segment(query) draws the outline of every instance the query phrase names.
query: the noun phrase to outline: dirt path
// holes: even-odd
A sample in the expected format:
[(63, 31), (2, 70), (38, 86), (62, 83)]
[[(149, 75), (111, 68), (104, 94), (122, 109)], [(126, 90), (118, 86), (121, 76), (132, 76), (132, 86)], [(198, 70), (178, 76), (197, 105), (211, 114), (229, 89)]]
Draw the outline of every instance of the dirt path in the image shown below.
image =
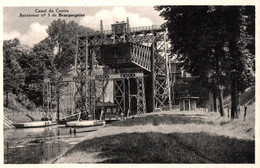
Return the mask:
[[(146, 114), (138, 117), (143, 117), (151, 115), (158, 115), (160, 118), (160, 115), (184, 115), (185, 117), (200, 116), (201, 119), (205, 121), (214, 121), (213, 124), (206, 124), (208, 123), (202, 124), (193, 123), (185, 124), (177, 124), (167, 125), (161, 124), (156, 126), (151, 124), (144, 125), (126, 126), (106, 126), (97, 130), (98, 131), (90, 132), (83, 137), (81, 137), (76, 141), (79, 142), (91, 139), (98, 137), (102, 137), (112, 135), (116, 135), (124, 133), (143, 133), (147, 132), (166, 133), (164, 134), (173, 133), (197, 133), (204, 132), (211, 135), (217, 135), (226, 136), (231, 138), (244, 139), (254, 140), (254, 134), (246, 134), (244, 130), (253, 126), (246, 124), (251, 122), (243, 122), (241, 127), (241, 121), (235, 121), (235, 123), (230, 123), (230, 119), (226, 118), (221, 118), (215, 113), (207, 113), (203, 111), (189, 112), (181, 112), (175, 111), (177, 112), (159, 112)], [(76, 152), (71, 155), (66, 157), (62, 156), (55, 159), (54, 163), (64, 163), (64, 162), (68, 163), (73, 162), (72, 158), (80, 158), (83, 156), (87, 159), (89, 163), (100, 162), (95, 157), (96, 153), (89, 154), (80, 152)], [(204, 159), (208, 160), (207, 158)]]
[[(205, 113), (204, 111), (186, 112), (181, 112), (177, 111), (175, 112), (163, 111), (165, 112), (148, 113), (139, 117), (143, 117), (153, 115), (179, 115), (183, 115), (186, 117), (192, 117), (200, 115), (203, 120), (209, 122), (215, 123), (210, 125), (208, 124), (199, 124), (195, 123), (185, 124), (179, 124), (167, 125), (161, 124), (156, 126), (151, 124), (145, 125), (127, 126), (106, 126), (93, 132), (89, 133), (85, 136), (78, 139), (80, 141), (91, 139), (97, 137), (113, 135), (124, 133), (138, 133), (149, 132), (172, 133), (194, 133), (203, 132), (208, 133), (212, 135), (216, 135), (227, 136), (232, 138), (243, 139), (248, 139), (253, 140), (254, 136), (249, 135), (242, 131), (234, 131), (234, 127), (240, 123), (239, 121), (235, 121), (234, 120), (235, 124), (231, 123), (230, 125), (226, 124), (221, 125), (221, 123), (229, 123), (230, 119), (226, 118), (222, 118), (217, 115), (219, 114), (213, 113)], [(246, 129), (246, 122), (241, 121), (244, 127), (239, 129)]]

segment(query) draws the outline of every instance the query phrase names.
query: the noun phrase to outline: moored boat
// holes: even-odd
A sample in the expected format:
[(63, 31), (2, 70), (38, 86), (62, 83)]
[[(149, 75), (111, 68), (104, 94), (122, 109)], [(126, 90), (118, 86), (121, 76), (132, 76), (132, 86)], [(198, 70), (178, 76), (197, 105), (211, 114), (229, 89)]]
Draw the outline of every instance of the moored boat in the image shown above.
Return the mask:
[(70, 121), (66, 123), (66, 126), (71, 127), (85, 127), (100, 126), (105, 124), (105, 123), (104, 121), (94, 120), (80, 120), (78, 121)]
[(41, 127), (45, 127), (50, 126), (55, 124), (51, 121), (34, 121), (30, 122), (16, 123), (11, 124), (17, 128), (34, 128)]

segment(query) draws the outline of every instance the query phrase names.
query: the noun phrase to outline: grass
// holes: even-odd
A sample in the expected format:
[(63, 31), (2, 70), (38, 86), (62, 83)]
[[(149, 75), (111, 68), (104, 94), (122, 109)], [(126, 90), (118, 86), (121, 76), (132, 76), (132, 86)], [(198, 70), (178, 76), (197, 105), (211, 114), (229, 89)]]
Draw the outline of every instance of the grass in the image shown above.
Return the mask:
[(202, 120), (202, 118), (195, 116), (189, 117), (182, 115), (159, 115), (161, 116), (155, 115), (149, 115), (151, 116), (146, 116), (138, 117), (131, 119), (124, 120), (111, 123), (110, 125), (113, 126), (129, 126), (140, 125), (144, 125), (151, 124), (156, 126), (162, 124), (166, 124), (164, 125), (171, 124), (187, 124), (191, 123), (202, 124), (211, 124), (211, 122), (206, 122)]
[[(98, 153), (96, 156), (98, 160), (104, 160), (100, 163), (254, 163), (255, 154), (255, 142), (247, 140), (240, 140), (219, 136), (211, 136), (204, 133), (176, 133), (166, 134), (149, 132), (145, 133), (118, 134), (120, 135), (102, 137), (84, 141), (71, 148), (65, 155), (65, 159), (76, 152), (94, 153)], [(84, 157), (82, 162), (85, 162)]]

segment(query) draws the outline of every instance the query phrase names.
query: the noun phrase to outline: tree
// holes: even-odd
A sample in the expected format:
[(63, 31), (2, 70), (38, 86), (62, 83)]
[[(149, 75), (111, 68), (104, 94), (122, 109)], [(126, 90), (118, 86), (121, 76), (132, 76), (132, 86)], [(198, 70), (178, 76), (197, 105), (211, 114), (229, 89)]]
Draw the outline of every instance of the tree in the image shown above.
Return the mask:
[[(223, 89), (229, 89), (230, 81), (236, 82), (230, 78), (232, 68), (241, 74), (246, 73), (247, 68), (242, 65), (249, 56), (242, 53), (240, 48), (239, 39), (246, 43), (240, 36), (240, 26), (246, 26), (246, 24), (242, 24), (241, 20), (242, 16), (241, 11), (245, 10), (244, 15), (254, 13), (250, 7), (233, 7), (217, 6), (219, 7), (211, 6), (191, 7), (175, 6), (160, 6), (155, 9), (161, 11), (161, 15), (166, 21), (165, 25), (168, 27), (170, 39), (173, 47), (172, 52), (177, 54), (177, 58), (182, 64), (185, 70), (186, 70), (193, 75), (200, 77), (206, 85), (208, 85), (211, 91), (218, 96), (220, 104), (220, 114), (223, 115)], [(247, 84), (250, 75), (245, 79), (243, 74), (238, 79), (243, 79), (241, 85), (240, 89), (243, 90)], [(232, 95), (232, 106), (235, 106), (235, 99)], [(252, 18), (250, 21), (251, 28), (252, 30)], [(252, 44), (249, 52), (253, 50)], [(231, 87), (236, 90), (235, 85)], [(243, 22), (247, 23), (249, 22), (245, 21)], [(235, 109), (231, 110), (234, 112)]]
[[(172, 52), (177, 53), (177, 59), (181, 62), (184, 69), (188, 72), (195, 76), (199, 76), (205, 83), (213, 93), (215, 95), (220, 96), (219, 100), (222, 101), (220, 82), (222, 80), (221, 71), (221, 67), (219, 63), (221, 59), (220, 55), (220, 51), (222, 44), (220, 39), (222, 38), (219, 34), (219, 28), (215, 21), (216, 16), (208, 6), (200, 7), (177, 7), (157, 7), (158, 10), (163, 10), (161, 14), (167, 21), (166, 25), (169, 30), (169, 34), (173, 48)], [(223, 115), (223, 111), (221, 111), (221, 115)]]
[(24, 83), (25, 74), (22, 68), (19, 64), (18, 60), (24, 53), (21, 49), (20, 41), (19, 40), (15, 38), (16, 39), (5, 41), (4, 40), (3, 49), (4, 61), (3, 59), (4, 67), (4, 91), (10, 91), (14, 93), (18, 93), (20, 89), (20, 88)]
[[(12, 92), (15, 94), (23, 94), (38, 106), (42, 105), (43, 97), (43, 81), (44, 77), (51, 77), (51, 76), (62, 73), (65, 74), (69, 71), (71, 66), (74, 65), (75, 52), (76, 48), (76, 36), (85, 34), (93, 30), (82, 26), (79, 26), (76, 22), (72, 21), (68, 23), (64, 20), (58, 20), (52, 22), (48, 28), (48, 32), (49, 36), (37, 44), (32, 48), (28, 48), (20, 44), (18, 39), (9, 40), (4, 41), (3, 52), (4, 50), (4, 89), (5, 93)], [(56, 53), (56, 49), (58, 49)]]
[(226, 25), (228, 34), (227, 33), (228, 53), (228, 61), (227, 68), (230, 72), (231, 82), (231, 100), (232, 98), (231, 107), (231, 118), (237, 117), (238, 93), (243, 91), (249, 86), (254, 85), (254, 74), (250, 70), (254, 71), (255, 62), (254, 55), (254, 31), (252, 31), (254, 23), (254, 7), (234, 7), (225, 9), (224, 13), (230, 17), (226, 17), (225, 20)]
[(68, 22), (68, 24), (65, 20), (57, 19), (59, 20), (54, 20), (49, 26), (47, 31), (49, 36), (51, 40), (55, 45), (55, 47), (57, 51), (57, 53), (54, 60), (55, 67), (59, 70), (60, 73), (66, 74), (70, 68), (74, 63), (75, 54), (76, 48), (76, 37), (80, 35), (85, 35), (90, 32), (93, 32), (93, 30), (79, 25), (76, 22), (72, 21)]
[(8, 97), (10, 91), (11, 92), (15, 94), (18, 94), (21, 90), (21, 88), (24, 84), (25, 73), (19, 64), (18, 59), (24, 55), (25, 54), (23, 51), (19, 40), (15, 38), (16, 39), (10, 40), (5, 40), (3, 44), (3, 53), (4, 57), (3, 61), (4, 67), (4, 92), (6, 96), (5, 106), (8, 107), (9, 105), (9, 101)]
[(46, 71), (52, 72), (54, 68), (53, 63), (54, 56), (53, 51), (54, 46), (48, 38), (47, 38), (37, 44), (31, 49), (26, 48), (25, 46), (21, 45), (18, 39), (11, 40), (7, 41), (4, 41), (4, 77), (5, 91), (10, 90), (16, 94), (22, 94), (24, 95), (37, 105), (42, 105), (42, 96), (44, 72)]
[(54, 48), (54, 44), (48, 37), (43, 40), (34, 46), (31, 51), (27, 58), (24, 59), (29, 63), (23, 68), (26, 69), (26, 76), (25, 80), (26, 88), (26, 92), (29, 99), (33, 101), (36, 105), (42, 105), (43, 97), (43, 83), (44, 77), (50, 76), (53, 72), (54, 74), (56, 70), (54, 66), (54, 54), (53, 52)]

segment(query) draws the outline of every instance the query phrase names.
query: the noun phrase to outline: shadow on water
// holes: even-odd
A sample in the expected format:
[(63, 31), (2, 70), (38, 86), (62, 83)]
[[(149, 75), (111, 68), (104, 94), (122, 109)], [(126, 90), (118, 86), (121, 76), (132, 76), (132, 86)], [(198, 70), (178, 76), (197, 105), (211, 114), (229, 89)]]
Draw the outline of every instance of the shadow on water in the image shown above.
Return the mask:
[(75, 133), (82, 133), (93, 132), (97, 130), (86, 130), (84, 131), (78, 131)]
[(92, 129), (85, 129), (83, 128), (79, 129), (75, 132), (71, 132), (71, 129), (63, 126), (50, 126), (52, 127), (40, 128), (32, 128), (22, 129), (4, 130), (4, 164), (29, 164), (44, 163), (58, 156), (65, 151), (71, 147), (77, 142), (77, 138), (84, 136), (84, 134), (95, 131), (97, 131)]

